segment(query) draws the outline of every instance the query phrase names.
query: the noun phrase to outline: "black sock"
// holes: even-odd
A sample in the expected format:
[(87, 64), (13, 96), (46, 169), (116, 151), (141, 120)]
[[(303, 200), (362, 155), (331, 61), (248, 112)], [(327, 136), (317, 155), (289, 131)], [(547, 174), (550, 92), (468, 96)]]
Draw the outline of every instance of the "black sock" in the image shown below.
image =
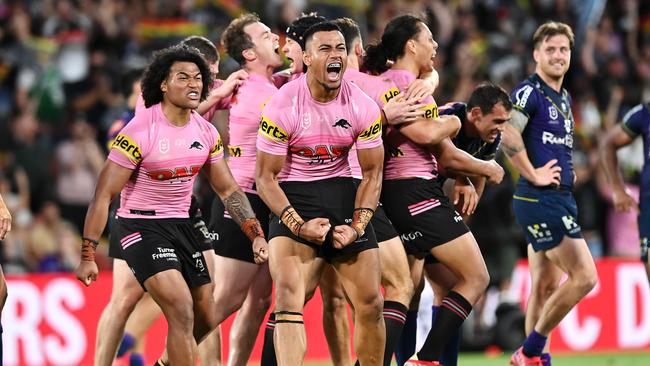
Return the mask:
[(398, 302), (392, 301), (385, 301), (384, 304), (383, 316), (385, 321), (386, 337), (384, 360), (384, 366), (390, 366), (394, 351), (405, 324), (408, 307)]
[(264, 339), (260, 366), (277, 366), (277, 362), (273, 339), (275, 326), (275, 313), (271, 312), (268, 319), (265, 329), (264, 334)]
[(418, 360), (434, 361), (438, 361), (448, 341), (455, 335), (462, 324), (472, 310), (472, 306), (463, 296), (456, 292), (450, 291), (444, 299), (439, 309), (436, 320), (432, 327), (422, 348), (418, 354)]

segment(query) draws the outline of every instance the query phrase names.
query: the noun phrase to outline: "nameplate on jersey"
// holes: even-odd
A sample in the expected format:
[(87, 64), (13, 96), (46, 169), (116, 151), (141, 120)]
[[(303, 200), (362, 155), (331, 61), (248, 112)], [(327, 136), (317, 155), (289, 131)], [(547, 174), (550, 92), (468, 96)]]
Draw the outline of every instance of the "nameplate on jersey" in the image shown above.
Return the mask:
[(382, 95), (381, 100), (383, 104), (387, 104), (389, 101), (400, 93), (399, 89), (395, 87), (393, 87), (388, 90)]
[(273, 141), (282, 142), (288, 142), (288, 133), (276, 124), (264, 116), (262, 116), (259, 129), (260, 134), (269, 139)]
[(364, 141), (373, 139), (380, 135), (382, 130), (381, 125), (381, 117), (374, 121), (367, 129), (366, 129), (360, 133), (356, 141)]
[(119, 151), (135, 164), (139, 163), (142, 159), (142, 152), (138, 144), (132, 139), (128, 136), (124, 134), (119, 134), (113, 141), (111, 148)]

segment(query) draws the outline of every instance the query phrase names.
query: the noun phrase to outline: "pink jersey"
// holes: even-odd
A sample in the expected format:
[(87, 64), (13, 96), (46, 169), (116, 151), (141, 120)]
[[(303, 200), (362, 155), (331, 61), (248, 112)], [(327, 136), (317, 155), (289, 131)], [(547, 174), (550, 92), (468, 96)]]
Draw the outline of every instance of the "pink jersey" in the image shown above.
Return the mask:
[(263, 107), (270, 98), (278, 90), (268, 78), (260, 75), (250, 74), (249, 78), (240, 86), (231, 101), (231, 107), (229, 119), (229, 156), (228, 163), (231, 171), (236, 181), (244, 191), (254, 193), (253, 186), (255, 173), (256, 149), (256, 141)]
[[(384, 78), (363, 73), (358, 70), (348, 68), (345, 73), (344, 78), (352, 82), (356, 85), (367, 95), (381, 108), (392, 98), (398, 94), (399, 94), (399, 90), (395, 84), (389, 79)], [(362, 179), (362, 172), (359, 164), (355, 146), (350, 151), (348, 157), (352, 175), (355, 178)]]
[(296, 73), (288, 74), (286, 70), (284, 70), (273, 74), (273, 82), (277, 88), (281, 87), (285, 84), (289, 82), (297, 79), (301, 77), (304, 73), (300, 72), (301, 73)]
[(336, 177), (352, 177), (347, 158), (348, 151), (355, 142), (358, 149), (367, 149), (382, 146), (380, 111), (376, 104), (355, 85), (343, 79), (338, 96), (330, 102), (322, 103), (315, 101), (312, 97), (306, 82), (306, 75), (285, 85), (272, 97), (263, 110), (257, 141), (257, 149), (270, 154), (286, 156), (284, 167), (278, 176), (279, 181), (313, 181)]
[(168, 121), (162, 110), (161, 104), (157, 104), (149, 108), (139, 111), (114, 140), (108, 159), (124, 167), (135, 171), (121, 192), (121, 205), (117, 213), (119, 217), (134, 218), (184, 218), (188, 217), (194, 178), (206, 162), (210, 164), (223, 158), (223, 146), (216, 128), (195, 112), (191, 114), (190, 120), (184, 127), (176, 127)]
[[(207, 121), (211, 121), (213, 117), (217, 110), (224, 110), (229, 108), (230, 104), (231, 96), (223, 98), (216, 103), (201, 116)], [(139, 94), (136, 104), (135, 108), (136, 112), (140, 112), (141, 110), (146, 109), (143, 97)], [(216, 79), (213, 83), (210, 89), (211, 92), (224, 84), (224, 80)]]
[[(413, 142), (401, 133), (397, 128), (390, 126), (387, 130), (384, 139), (387, 159), (386, 157), (384, 169), (384, 180), (414, 177), (429, 179), (435, 178), (437, 169), (437, 165), (435, 157), (430, 153), (428, 149)], [(416, 79), (416, 75), (404, 70), (388, 70), (380, 76), (392, 80), (403, 93), (406, 90), (411, 82)], [(437, 104), (432, 96), (428, 96), (421, 102), (426, 105), (423, 109), (425, 117), (428, 119), (438, 118)]]

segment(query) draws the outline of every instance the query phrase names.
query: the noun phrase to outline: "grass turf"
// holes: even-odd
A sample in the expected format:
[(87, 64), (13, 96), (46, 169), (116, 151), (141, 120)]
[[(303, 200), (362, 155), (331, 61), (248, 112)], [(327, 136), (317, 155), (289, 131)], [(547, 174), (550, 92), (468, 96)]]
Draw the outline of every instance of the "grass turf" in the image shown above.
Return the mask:
[[(554, 355), (552, 359), (553, 366), (646, 366), (650, 365), (650, 353), (611, 353), (595, 354), (574, 354)], [(509, 355), (493, 356), (487, 356), (483, 354), (467, 353), (463, 353), (459, 359), (458, 366), (509, 366)], [(332, 363), (324, 362), (322, 363), (306, 363), (305, 366), (328, 366)]]

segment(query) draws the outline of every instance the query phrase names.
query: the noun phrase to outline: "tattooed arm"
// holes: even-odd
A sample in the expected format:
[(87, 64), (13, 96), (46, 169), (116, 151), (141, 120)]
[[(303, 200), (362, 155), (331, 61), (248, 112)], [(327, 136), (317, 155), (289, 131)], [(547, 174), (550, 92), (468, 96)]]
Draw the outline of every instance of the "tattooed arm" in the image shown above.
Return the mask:
[(232, 218), (236, 222), (251, 241), (253, 245), (254, 256), (256, 263), (263, 263), (268, 257), (268, 245), (265, 240), (263, 230), (245, 194), (241, 189), (233, 177), (224, 158), (213, 163), (204, 165), (204, 170), (212, 187), (223, 202), (225, 207)]
[(552, 184), (560, 185), (560, 167), (555, 165), (558, 161), (555, 159), (551, 160), (541, 167), (535, 168), (530, 161), (521, 135), (528, 122), (528, 117), (518, 110), (513, 109), (510, 121), (506, 124), (505, 129), (503, 134), (502, 147), (511, 162), (524, 178), (534, 185), (539, 186), (546, 186)]

